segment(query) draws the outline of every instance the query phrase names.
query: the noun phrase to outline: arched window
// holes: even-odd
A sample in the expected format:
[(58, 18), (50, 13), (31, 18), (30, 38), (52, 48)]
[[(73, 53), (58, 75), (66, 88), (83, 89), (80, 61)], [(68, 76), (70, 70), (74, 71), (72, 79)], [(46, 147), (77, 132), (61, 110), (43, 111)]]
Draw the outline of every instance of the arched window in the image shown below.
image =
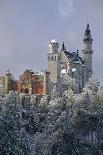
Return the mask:
[(28, 87), (27, 89), (26, 87), (24, 91), (27, 95), (29, 92)]
[(51, 58), (51, 62), (53, 59), (53, 55)]

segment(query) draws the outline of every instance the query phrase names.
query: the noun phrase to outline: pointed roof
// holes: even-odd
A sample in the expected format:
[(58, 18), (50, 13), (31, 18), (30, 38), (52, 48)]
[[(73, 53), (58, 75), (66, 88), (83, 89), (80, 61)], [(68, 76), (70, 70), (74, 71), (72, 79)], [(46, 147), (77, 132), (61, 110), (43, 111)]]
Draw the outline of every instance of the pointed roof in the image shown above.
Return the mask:
[(78, 49), (77, 52), (69, 52), (65, 50), (64, 51), (64, 52), (69, 61), (73, 63), (78, 63), (76, 62), (83, 64), (83, 60), (82, 59), (79, 55)]
[(89, 25), (88, 23), (85, 31), (85, 34), (90, 35), (91, 35), (91, 31), (90, 30)]
[(91, 41), (92, 43), (93, 40), (91, 34), (90, 27), (88, 23), (87, 26), (85, 30), (84, 37), (83, 41)]
[(63, 40), (62, 49), (63, 51), (66, 50), (64, 43), (64, 42)]

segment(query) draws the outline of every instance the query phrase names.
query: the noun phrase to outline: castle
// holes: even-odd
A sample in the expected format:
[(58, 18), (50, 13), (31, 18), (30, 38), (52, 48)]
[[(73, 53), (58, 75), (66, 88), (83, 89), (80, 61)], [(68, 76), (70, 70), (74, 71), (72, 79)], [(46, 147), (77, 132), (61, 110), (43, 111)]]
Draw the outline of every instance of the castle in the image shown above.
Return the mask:
[(2, 87), (2, 95), (8, 94), (7, 93), (11, 90), (18, 91), (19, 93), (26, 92), (30, 94), (49, 95), (50, 95), (51, 92), (55, 84), (60, 89), (58, 90), (62, 90), (62, 87), (61, 74), (66, 74), (73, 79), (75, 79), (75, 81), (78, 85), (78, 92), (82, 90), (86, 83), (92, 76), (93, 72), (92, 67), (92, 57), (93, 53), (92, 46), (93, 38), (92, 40), (91, 32), (89, 26), (89, 24), (88, 23), (84, 34), (83, 42), (84, 48), (82, 51), (83, 55), (83, 57), (80, 57), (78, 50), (75, 52), (68, 52), (63, 42), (61, 50), (59, 52), (59, 44), (54, 38), (49, 44), (49, 53), (47, 54), (48, 64), (48, 69), (40, 74), (35, 73), (31, 70), (28, 70), (28, 69), (20, 76), (19, 81), (17, 81), (13, 80), (11, 73), (6, 73), (6, 75), (0, 77), (0, 90)]
[(58, 50), (59, 48), (59, 43), (57, 43), (54, 39), (50, 42), (49, 46), (48, 63), (48, 71), (50, 72), (50, 76), (51, 86), (50, 85), (51, 89), (55, 83), (56, 83), (59, 88), (62, 86), (60, 86), (61, 84), (60, 79), (60, 75), (63, 69), (65, 69), (65, 73), (72, 78), (74, 78), (76, 83), (79, 85), (79, 89), (78, 91), (82, 90), (82, 89), (86, 83), (92, 76), (93, 73), (92, 68), (92, 56), (93, 52), (92, 48), (92, 44), (93, 38), (92, 40), (91, 32), (89, 26), (89, 24), (88, 23), (85, 31), (83, 40), (84, 48), (82, 51), (83, 53), (83, 57), (80, 57), (77, 49), (77, 52), (68, 52), (65, 47), (64, 42), (60, 51)]

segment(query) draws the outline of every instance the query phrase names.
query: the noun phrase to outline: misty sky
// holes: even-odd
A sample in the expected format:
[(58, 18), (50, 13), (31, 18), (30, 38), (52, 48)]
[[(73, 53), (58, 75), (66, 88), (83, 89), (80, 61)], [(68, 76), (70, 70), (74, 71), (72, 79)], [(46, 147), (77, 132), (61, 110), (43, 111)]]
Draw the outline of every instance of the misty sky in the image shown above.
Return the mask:
[(65, 45), (68, 51), (75, 51), (79, 48), (80, 52), (83, 48), (83, 36), (85, 29), (87, 23), (89, 23), (94, 41), (93, 42), (93, 48), (94, 52), (93, 59), (93, 63), (94, 77), (100, 80), (103, 79), (102, 74), (103, 76), (103, 68), (102, 70), (103, 62), (103, 0), (0, 0), (0, 73), (4, 73), (8, 69), (15, 75), (16, 79), (20, 73), (21, 75), (26, 68), (31, 69), (39, 72), (43, 69), (47, 69), (47, 58), (48, 48), (48, 44), (54, 37), (60, 44), (60, 48), (63, 41), (65, 42)]

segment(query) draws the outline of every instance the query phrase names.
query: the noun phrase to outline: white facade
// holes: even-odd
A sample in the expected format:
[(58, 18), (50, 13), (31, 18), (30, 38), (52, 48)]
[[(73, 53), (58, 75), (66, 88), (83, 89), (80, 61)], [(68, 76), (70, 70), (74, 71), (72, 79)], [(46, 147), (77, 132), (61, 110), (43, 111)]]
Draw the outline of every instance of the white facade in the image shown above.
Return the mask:
[(86, 66), (86, 79), (88, 82), (89, 78), (91, 78), (93, 73), (92, 68), (92, 56), (93, 52), (92, 48), (92, 44), (93, 38), (92, 40), (91, 33), (89, 27), (89, 25), (87, 25), (87, 27), (85, 31), (84, 36), (83, 43), (84, 43), (83, 58), (84, 63)]
[(92, 76), (93, 71), (92, 70), (92, 56), (93, 52), (92, 48), (92, 44), (93, 38), (92, 40), (91, 33), (89, 27), (89, 25), (87, 25), (84, 35), (83, 43), (84, 45), (83, 54), (83, 58), (79, 56), (78, 49), (77, 52), (68, 52), (65, 47), (63, 42), (63, 44), (61, 49), (59, 52), (59, 43), (57, 43), (55, 39), (52, 40), (49, 45), (48, 63), (48, 70), (50, 73), (50, 84), (51, 90), (54, 84), (56, 84), (60, 89), (61, 87), (61, 80), (60, 78), (61, 70), (63, 74), (65, 69), (66, 74), (75, 80), (79, 87), (79, 91), (81, 91), (85, 84)]
[(50, 79), (50, 89), (52, 90), (55, 84), (59, 87), (60, 87), (60, 70), (61, 72), (60, 68), (61, 70), (60, 65), (60, 53), (58, 51), (59, 47), (59, 43), (57, 43), (54, 39), (50, 42), (49, 47), (48, 62), (48, 70), (50, 73), (49, 77)]

